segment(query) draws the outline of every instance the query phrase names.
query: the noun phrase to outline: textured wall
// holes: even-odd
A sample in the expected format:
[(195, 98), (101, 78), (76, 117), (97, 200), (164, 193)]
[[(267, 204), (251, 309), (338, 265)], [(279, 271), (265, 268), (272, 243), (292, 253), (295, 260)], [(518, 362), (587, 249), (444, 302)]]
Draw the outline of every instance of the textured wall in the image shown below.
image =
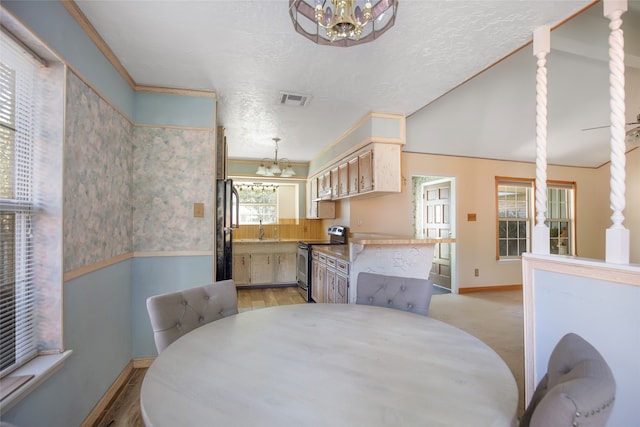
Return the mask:
[[(133, 129), (134, 152), (133, 157), (134, 170), (133, 179), (133, 220), (134, 248), (135, 252), (162, 251), (190, 251), (213, 250), (213, 240), (214, 148), (214, 138), (213, 131), (149, 127), (141, 126)], [(193, 202), (205, 203), (205, 218), (193, 218)]]
[(64, 271), (70, 270), (112, 258), (132, 251), (131, 183), (132, 179), (132, 161), (131, 124), (75, 75), (69, 71), (67, 83), (66, 143), (64, 157), (65, 165), (64, 188)]

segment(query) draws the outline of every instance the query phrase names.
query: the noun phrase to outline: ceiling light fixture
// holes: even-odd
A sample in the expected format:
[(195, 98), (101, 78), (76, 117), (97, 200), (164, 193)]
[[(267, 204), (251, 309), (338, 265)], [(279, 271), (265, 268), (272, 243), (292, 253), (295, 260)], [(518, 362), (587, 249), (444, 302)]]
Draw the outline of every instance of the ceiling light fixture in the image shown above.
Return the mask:
[[(273, 139), (275, 143), (275, 154), (274, 159), (264, 158), (261, 163), (256, 172), (257, 175), (268, 176), (274, 176), (278, 175), (281, 177), (290, 177), (295, 175), (295, 172), (289, 160), (285, 158), (278, 159), (278, 145), (280, 138), (276, 137), (271, 139)], [(280, 166), (280, 162), (285, 163), (285, 161), (287, 165), (283, 170)], [(269, 166), (265, 167), (265, 161), (272, 164)]]
[[(347, 47), (372, 41), (376, 39), (394, 25), (398, 6), (398, 0), (332, 0), (289, 0), (289, 12), (296, 31), (317, 44)], [(364, 3), (362, 7), (356, 3)]]

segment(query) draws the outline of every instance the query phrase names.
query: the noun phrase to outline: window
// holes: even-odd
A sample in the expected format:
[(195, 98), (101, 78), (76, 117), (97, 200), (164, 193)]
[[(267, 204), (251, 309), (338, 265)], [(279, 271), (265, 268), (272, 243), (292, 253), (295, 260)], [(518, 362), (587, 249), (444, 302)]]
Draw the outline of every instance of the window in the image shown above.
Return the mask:
[(498, 179), (497, 184), (498, 247), (497, 252), (498, 259), (510, 259), (520, 257), (523, 252), (529, 251), (530, 243), (530, 232), (531, 228), (530, 223), (532, 216), (532, 181), (519, 181), (515, 180), (511, 181)]
[(547, 202), (546, 223), (550, 230), (550, 254), (575, 255), (573, 240), (574, 232), (574, 215), (573, 211), (574, 201), (573, 203), (575, 183), (569, 183), (553, 182), (548, 184), (547, 193)]
[[(535, 204), (533, 188), (533, 180), (520, 180), (505, 178), (497, 178), (498, 230), (497, 259), (512, 259), (519, 258), (523, 252), (530, 251), (530, 238), (532, 228), (535, 224), (534, 210)], [(550, 254), (575, 255), (575, 214), (574, 209), (575, 183), (551, 181), (547, 185), (546, 225), (550, 228)]]
[(36, 355), (35, 322), (34, 310), (35, 276), (32, 226), (34, 210), (34, 156), (35, 138), (38, 118), (35, 112), (37, 75), (38, 65), (30, 55), (24, 54), (21, 47), (2, 33), (2, 48), (0, 52), (0, 267), (0, 373), (7, 373)]
[(262, 224), (276, 224), (278, 221), (278, 185), (272, 184), (264, 184), (260, 183), (246, 184), (235, 184), (240, 198), (239, 207), (240, 224), (258, 224), (262, 221)]

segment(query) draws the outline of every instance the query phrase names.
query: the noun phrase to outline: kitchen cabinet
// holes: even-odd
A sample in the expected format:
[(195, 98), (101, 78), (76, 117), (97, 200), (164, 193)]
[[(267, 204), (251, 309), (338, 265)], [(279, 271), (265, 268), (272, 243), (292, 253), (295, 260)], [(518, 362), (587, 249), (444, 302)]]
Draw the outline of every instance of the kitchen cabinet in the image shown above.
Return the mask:
[(274, 276), (273, 255), (271, 254), (251, 254), (251, 284), (260, 284), (273, 283)]
[(251, 277), (250, 274), (250, 255), (246, 254), (238, 254), (233, 256), (233, 280), (237, 286), (248, 285), (250, 282)]
[(287, 283), (296, 281), (296, 253), (278, 253), (274, 255), (274, 283)]
[(326, 303), (326, 282), (325, 278), (327, 269), (326, 266), (326, 256), (315, 255), (312, 260), (312, 299), (317, 303)]
[(348, 303), (349, 273), (349, 262), (343, 260), (339, 258), (314, 251), (312, 253), (312, 298), (317, 303)]
[(350, 264), (344, 260), (338, 259), (336, 261), (336, 272), (334, 288), (335, 295), (334, 300), (335, 303), (348, 303), (349, 274)]
[(358, 172), (359, 160), (357, 156), (348, 161), (348, 177), (349, 175), (348, 194), (350, 195), (354, 195), (358, 194), (359, 190), (359, 170)]
[(358, 167), (360, 179), (359, 182), (359, 193), (367, 192), (372, 191), (374, 187), (373, 174), (373, 152), (370, 150), (368, 150), (358, 156)]
[(233, 269), (233, 278), (237, 286), (258, 285), (267, 287), (273, 284), (292, 284), (296, 282), (297, 242), (243, 242), (234, 242)]
[(307, 219), (335, 219), (335, 202), (328, 200), (319, 200), (318, 185), (324, 185), (324, 173), (321, 180), (320, 176), (307, 182)]
[(338, 165), (338, 197), (344, 197), (348, 195), (348, 185), (349, 181), (348, 168), (348, 163), (346, 162)]
[(335, 167), (331, 169), (331, 195), (332, 199), (337, 199), (339, 196), (339, 167)]
[(361, 149), (350, 154), (312, 177), (309, 181), (330, 188), (324, 190), (324, 199), (330, 197), (335, 200), (347, 197), (370, 197), (384, 194), (400, 192), (402, 188), (401, 163), (401, 148), (400, 144), (372, 142), (366, 145)]

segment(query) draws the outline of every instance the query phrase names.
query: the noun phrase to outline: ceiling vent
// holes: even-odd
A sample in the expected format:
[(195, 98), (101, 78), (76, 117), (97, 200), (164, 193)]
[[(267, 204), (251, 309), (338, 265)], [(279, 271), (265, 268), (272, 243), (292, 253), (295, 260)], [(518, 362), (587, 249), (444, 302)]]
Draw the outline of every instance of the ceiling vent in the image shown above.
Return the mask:
[(298, 94), (294, 93), (280, 92), (279, 103), (282, 105), (298, 107), (304, 107), (308, 105), (311, 99), (311, 95)]

